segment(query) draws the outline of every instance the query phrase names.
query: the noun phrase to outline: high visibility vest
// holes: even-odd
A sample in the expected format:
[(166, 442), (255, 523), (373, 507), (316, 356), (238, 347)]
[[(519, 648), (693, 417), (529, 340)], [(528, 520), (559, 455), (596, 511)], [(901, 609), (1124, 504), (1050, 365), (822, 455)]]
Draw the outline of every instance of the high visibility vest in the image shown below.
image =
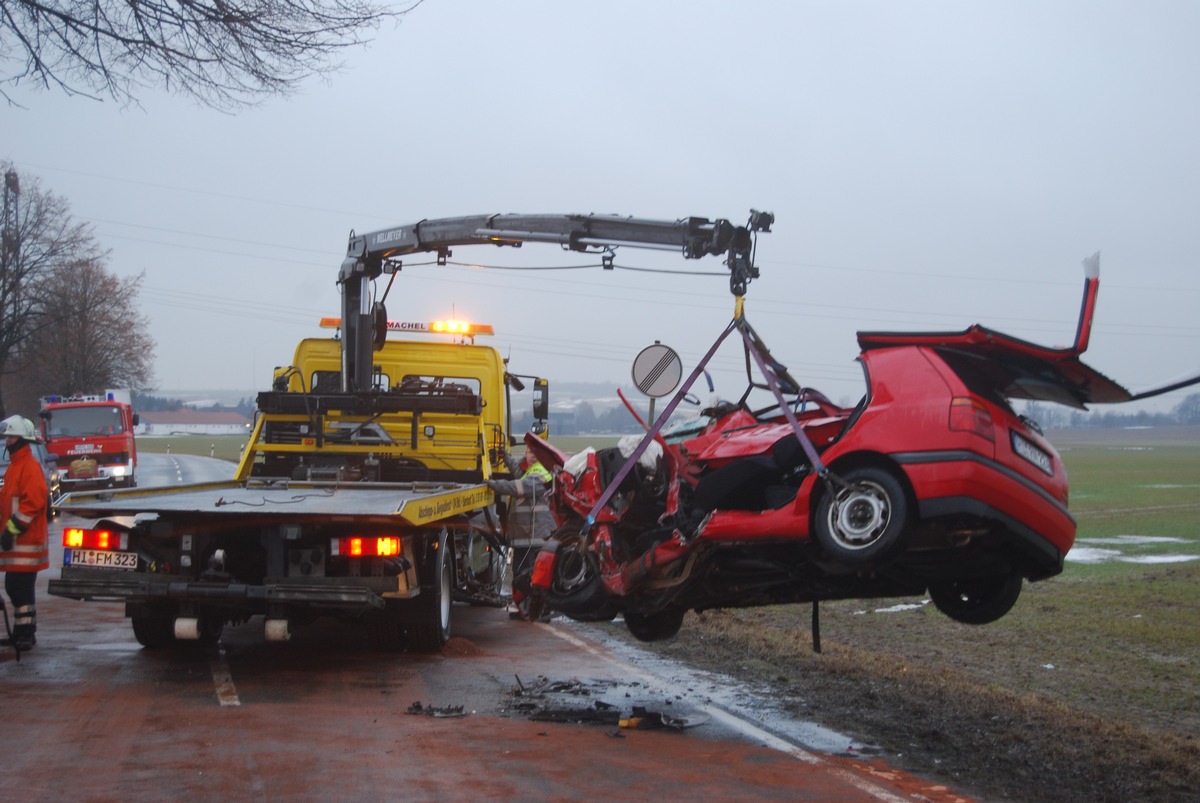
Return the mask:
[(548, 470), (539, 462), (533, 462), (526, 470), (522, 476), (522, 479), (530, 477), (539, 477), (543, 482), (548, 483), (552, 482), (552, 476)]

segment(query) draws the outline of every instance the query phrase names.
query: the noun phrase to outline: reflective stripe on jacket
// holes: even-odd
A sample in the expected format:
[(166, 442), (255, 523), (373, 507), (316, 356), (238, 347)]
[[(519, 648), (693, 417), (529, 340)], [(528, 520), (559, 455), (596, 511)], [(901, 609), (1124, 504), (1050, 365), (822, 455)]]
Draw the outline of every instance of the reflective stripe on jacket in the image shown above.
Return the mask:
[(548, 496), (551, 486), (534, 472), (516, 480), (495, 480), (490, 483), (496, 493), (510, 497), (509, 511), (506, 523), (506, 532), (512, 547), (541, 547), (555, 530), (556, 524), (549, 507)]

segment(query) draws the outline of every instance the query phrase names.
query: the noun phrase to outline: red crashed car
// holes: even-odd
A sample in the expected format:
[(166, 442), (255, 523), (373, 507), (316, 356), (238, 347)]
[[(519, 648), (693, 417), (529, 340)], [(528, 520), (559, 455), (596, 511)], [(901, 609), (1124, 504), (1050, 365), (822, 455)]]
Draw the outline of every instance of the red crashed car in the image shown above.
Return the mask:
[[(608, 619), (621, 612), (634, 635), (644, 640), (667, 638), (678, 632), (685, 611), (811, 601), (929, 594), (936, 607), (955, 620), (976, 625), (994, 621), (1010, 611), (1026, 581), (1060, 574), (1077, 527), (1068, 509), (1068, 483), (1061, 459), (1034, 422), (1014, 411), (1010, 399), (1030, 399), (1083, 407), (1085, 403), (1129, 401), (1137, 397), (1078, 360), (1087, 346), (1098, 283), (1098, 257), (1089, 261), (1083, 311), (1074, 347), (1046, 348), (978, 326), (956, 333), (859, 333), (868, 392), (856, 407), (843, 408), (792, 380), (741, 316), (725, 331), (741, 333), (749, 365), (757, 363), (762, 379), (751, 378), (751, 388), (770, 389), (777, 403), (768, 409), (750, 409), (745, 401), (713, 405), (691, 422), (660, 431), (656, 422), (639, 442), (569, 457), (533, 434), (525, 442), (556, 475), (552, 504), (561, 526), (553, 543), (541, 553), (531, 580), (552, 607), (578, 619)], [(689, 386), (685, 383), (658, 422), (665, 422)]]

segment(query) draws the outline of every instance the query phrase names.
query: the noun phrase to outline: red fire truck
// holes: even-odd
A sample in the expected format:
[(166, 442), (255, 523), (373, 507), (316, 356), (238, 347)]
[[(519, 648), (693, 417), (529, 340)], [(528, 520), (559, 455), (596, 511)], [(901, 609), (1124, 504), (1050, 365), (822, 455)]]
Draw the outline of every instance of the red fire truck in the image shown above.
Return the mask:
[(107, 390), (104, 395), (47, 396), (41, 399), (40, 417), (42, 434), (49, 452), (56, 457), (64, 491), (93, 488), (135, 487), (137, 458), (134, 431), (139, 416), (133, 412), (130, 392), (126, 390)]

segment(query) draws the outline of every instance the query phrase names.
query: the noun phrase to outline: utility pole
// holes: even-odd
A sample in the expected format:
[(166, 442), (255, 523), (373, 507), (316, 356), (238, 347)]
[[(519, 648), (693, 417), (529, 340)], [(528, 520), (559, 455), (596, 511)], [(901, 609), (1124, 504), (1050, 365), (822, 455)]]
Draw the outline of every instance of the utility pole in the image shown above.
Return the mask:
[[(4, 175), (2, 217), (0, 221), (0, 333), (6, 332), (13, 326), (17, 316), (21, 275), (20, 254), (21, 246), (19, 208), (20, 193), (18, 175), (15, 169), (10, 168)], [(6, 413), (5, 406), (0, 398), (0, 416)]]
[(5, 172), (3, 192), (3, 217), (0, 238), (0, 292), (9, 303), (0, 311), (0, 326), (2, 326), (10, 307), (15, 311), (17, 303), (18, 280), (20, 275), (19, 260), (20, 254), (19, 199), (20, 193), (18, 175), (14, 168)]
[(4, 278), (7, 279), (8, 271), (16, 268), (20, 245), (19, 224), (19, 183), (17, 171), (10, 168), (4, 175), (3, 200), (2, 240), (0, 244), (0, 266), (5, 272)]

